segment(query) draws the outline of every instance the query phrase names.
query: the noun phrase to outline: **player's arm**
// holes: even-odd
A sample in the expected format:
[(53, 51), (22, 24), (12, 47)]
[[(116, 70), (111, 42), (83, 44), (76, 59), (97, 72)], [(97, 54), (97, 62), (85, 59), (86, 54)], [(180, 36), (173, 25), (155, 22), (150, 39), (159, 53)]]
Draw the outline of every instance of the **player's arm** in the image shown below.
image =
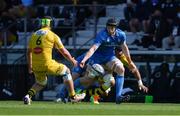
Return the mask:
[(128, 62), (128, 64), (131, 64), (132, 62), (129, 50), (127, 44), (124, 42), (121, 47), (122, 48), (122, 52), (125, 56)]
[(81, 67), (84, 67), (86, 61), (92, 56), (99, 46), (98, 44), (94, 44), (89, 50), (84, 57), (80, 64)]
[(139, 72), (139, 71), (134, 63), (131, 59), (131, 58), (128, 47), (127, 48), (127, 44), (124, 43), (122, 46), (122, 52), (124, 53), (125, 57), (125, 59), (128, 59), (124, 61), (127, 61), (128, 67), (132, 73), (133, 73), (136, 78), (137, 78), (138, 82), (139, 89), (145, 91), (143, 92), (148, 92), (148, 88), (144, 86), (142, 81), (141, 76)]
[(143, 85), (142, 79), (140, 73), (138, 69), (132, 60), (131, 64), (129, 64), (125, 56), (123, 55), (125, 54), (119, 54), (117, 57), (120, 59), (124, 66), (126, 66), (133, 74), (138, 81), (138, 83), (139, 89), (144, 91), (145, 92), (149, 91), (148, 90), (148, 88)]
[(122, 52), (123, 51), (116, 51), (116, 55), (117, 57), (123, 64), (125, 66), (132, 72), (137, 79), (137, 80), (141, 80), (141, 76), (138, 69), (137, 68), (133, 61), (131, 61), (131, 64), (129, 63), (126, 57)]
[(59, 52), (68, 60), (75, 66), (77, 66), (77, 61), (73, 58), (69, 52), (64, 46), (62, 43), (60, 38), (55, 34), (54, 33), (55, 44), (55, 48), (58, 49)]
[(147, 93), (148, 92), (148, 88), (147, 87), (143, 85), (142, 79), (139, 71), (134, 63), (133, 61), (131, 64), (130, 63), (128, 67), (134, 75), (138, 81), (138, 85), (140, 90), (142, 90)]
[(77, 61), (74, 59), (66, 48), (62, 48), (58, 49), (61, 54), (75, 66), (77, 66)]
[(28, 47), (26, 54), (28, 65), (28, 71), (31, 75), (32, 71), (33, 73), (32, 68), (32, 41), (33, 35), (32, 35), (29, 42)]

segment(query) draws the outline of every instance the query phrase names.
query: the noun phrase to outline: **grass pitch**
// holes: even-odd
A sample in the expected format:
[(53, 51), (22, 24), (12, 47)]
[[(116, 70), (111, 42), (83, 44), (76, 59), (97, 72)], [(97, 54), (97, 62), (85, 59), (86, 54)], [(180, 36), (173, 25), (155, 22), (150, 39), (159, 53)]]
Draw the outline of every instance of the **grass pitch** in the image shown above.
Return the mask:
[(180, 115), (180, 104), (165, 104), (145, 103), (126, 103), (118, 104), (118, 105), (114, 103), (101, 103), (98, 105), (92, 104), (88, 102), (85, 102), (73, 104), (69, 103), (65, 104), (57, 103), (46, 101), (34, 101), (33, 100), (32, 105), (24, 105), (22, 101), (0, 101), (0, 115)]

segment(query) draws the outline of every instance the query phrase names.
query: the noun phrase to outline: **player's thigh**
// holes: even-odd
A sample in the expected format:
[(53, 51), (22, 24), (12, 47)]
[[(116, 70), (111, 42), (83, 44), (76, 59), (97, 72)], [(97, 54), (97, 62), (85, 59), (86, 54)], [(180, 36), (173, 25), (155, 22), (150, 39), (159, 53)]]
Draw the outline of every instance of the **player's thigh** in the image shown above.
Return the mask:
[(40, 84), (41, 85), (46, 85), (47, 83), (47, 79), (46, 72), (44, 71), (36, 71), (38, 72), (34, 72), (36, 83)]
[(81, 66), (75, 66), (77, 67), (73, 67), (72, 72), (72, 77), (74, 81), (76, 79), (83, 76), (80, 75), (83, 75), (85, 73), (86, 69), (84, 68), (79, 67)]
[(66, 71), (68, 69), (67, 66), (64, 65), (64, 64), (56, 62), (57, 61), (52, 61), (52, 62), (48, 64), (47, 69), (47, 73), (53, 75), (63, 75)]
[(118, 58), (114, 57), (111, 61), (107, 62), (106, 65), (105, 65), (108, 71), (115, 72), (119, 74), (120, 72), (120, 74), (123, 73), (124, 73), (124, 68), (123, 64)]

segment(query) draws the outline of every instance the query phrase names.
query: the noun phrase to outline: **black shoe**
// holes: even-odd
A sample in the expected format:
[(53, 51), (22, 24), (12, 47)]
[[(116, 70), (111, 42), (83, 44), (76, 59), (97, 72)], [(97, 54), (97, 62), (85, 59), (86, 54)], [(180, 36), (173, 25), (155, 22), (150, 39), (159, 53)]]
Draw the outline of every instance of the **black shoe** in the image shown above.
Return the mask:
[(119, 104), (123, 102), (127, 102), (130, 101), (130, 95), (126, 95), (124, 96), (119, 96), (116, 100), (116, 104)]

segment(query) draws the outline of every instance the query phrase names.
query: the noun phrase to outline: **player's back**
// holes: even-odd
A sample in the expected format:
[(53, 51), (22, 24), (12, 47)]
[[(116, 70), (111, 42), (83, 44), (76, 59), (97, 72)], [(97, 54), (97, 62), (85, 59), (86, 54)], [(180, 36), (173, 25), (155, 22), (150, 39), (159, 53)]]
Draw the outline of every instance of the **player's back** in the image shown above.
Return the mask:
[(54, 40), (56, 35), (51, 31), (47, 28), (43, 28), (39, 30), (35, 31), (31, 38), (29, 44), (29, 46), (32, 50), (32, 63), (34, 64), (38, 64), (42, 65), (47, 63), (52, 60), (52, 48), (53, 50), (55, 40)]

